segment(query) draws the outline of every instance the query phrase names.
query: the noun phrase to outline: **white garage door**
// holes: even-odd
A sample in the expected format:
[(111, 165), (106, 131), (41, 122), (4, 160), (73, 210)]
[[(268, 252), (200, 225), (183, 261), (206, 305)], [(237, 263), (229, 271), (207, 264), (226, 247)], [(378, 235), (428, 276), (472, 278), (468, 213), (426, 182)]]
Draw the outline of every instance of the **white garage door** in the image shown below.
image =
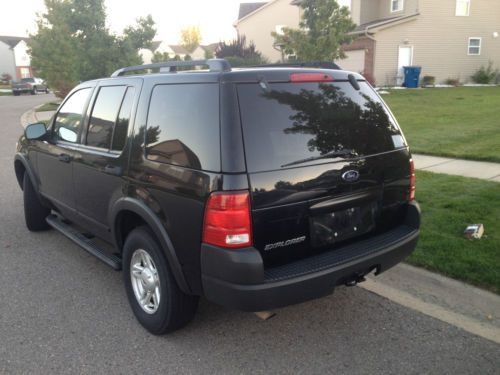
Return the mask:
[(365, 49), (360, 50), (346, 51), (345, 53), (347, 57), (337, 62), (342, 69), (356, 72), (361, 73), (365, 70)]

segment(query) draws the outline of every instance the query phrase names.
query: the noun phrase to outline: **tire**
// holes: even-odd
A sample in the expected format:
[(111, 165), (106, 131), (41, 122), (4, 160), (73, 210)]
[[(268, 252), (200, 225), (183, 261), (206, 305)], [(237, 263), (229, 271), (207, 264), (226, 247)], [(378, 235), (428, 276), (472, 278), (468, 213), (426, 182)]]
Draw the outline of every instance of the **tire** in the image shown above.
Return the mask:
[[(197, 310), (199, 297), (186, 294), (179, 289), (165, 255), (149, 228), (145, 227), (140, 227), (133, 230), (126, 239), (123, 251), (123, 275), (126, 293), (133, 312), (140, 324), (152, 334), (160, 335), (172, 332), (185, 326), (192, 320)], [(146, 303), (141, 304), (139, 296), (150, 296)], [(135, 273), (131, 274), (131, 268), (136, 269)], [(148, 295), (147, 288), (150, 291)]]
[(37, 195), (29, 176), (25, 172), (23, 181), (24, 208), (26, 227), (27, 225), (28, 230), (36, 232), (50, 229), (49, 225), (46, 221), (47, 216), (49, 215), (51, 210), (43, 206), (40, 201)]
[(44, 92), (47, 94), (49, 93), (49, 89), (47, 87)]
[(34, 88), (33, 86), (33, 88), (30, 93), (32, 94), (30, 95), (36, 95), (37, 91), (36, 85)]

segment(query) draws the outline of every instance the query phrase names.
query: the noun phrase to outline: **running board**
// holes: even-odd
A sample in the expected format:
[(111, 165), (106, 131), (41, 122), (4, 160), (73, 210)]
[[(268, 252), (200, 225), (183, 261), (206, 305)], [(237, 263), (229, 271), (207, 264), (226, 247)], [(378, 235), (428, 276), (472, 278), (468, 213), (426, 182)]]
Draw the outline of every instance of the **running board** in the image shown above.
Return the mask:
[(50, 215), (45, 219), (49, 225), (60, 232), (88, 252), (93, 255), (106, 264), (116, 270), (121, 270), (121, 264), (122, 266), (121, 258), (99, 247), (89, 238), (72, 227), (72, 226), (65, 223), (56, 215)]

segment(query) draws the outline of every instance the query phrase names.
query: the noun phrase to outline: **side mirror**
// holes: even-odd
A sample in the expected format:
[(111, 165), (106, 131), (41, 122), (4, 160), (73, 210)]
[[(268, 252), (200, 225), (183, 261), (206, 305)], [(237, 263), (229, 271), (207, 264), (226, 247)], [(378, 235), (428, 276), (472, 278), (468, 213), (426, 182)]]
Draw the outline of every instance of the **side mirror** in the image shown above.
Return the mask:
[(60, 139), (61, 139), (68, 142), (74, 143), (77, 141), (77, 137), (78, 137), (77, 133), (67, 128), (61, 127), (58, 131)]
[(25, 137), (30, 140), (34, 140), (39, 139), (44, 136), (47, 132), (47, 131), (46, 127), (44, 123), (35, 123), (27, 126), (25, 130)]

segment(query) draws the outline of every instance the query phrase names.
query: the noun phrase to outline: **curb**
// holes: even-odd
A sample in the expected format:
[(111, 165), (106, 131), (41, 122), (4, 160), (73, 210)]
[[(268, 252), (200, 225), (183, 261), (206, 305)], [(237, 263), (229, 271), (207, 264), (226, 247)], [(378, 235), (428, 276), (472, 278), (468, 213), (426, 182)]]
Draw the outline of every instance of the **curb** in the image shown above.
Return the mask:
[(23, 128), (25, 128), (28, 124), (36, 122), (36, 118), (34, 114), (37, 107), (35, 107), (27, 111), (22, 114), (20, 119), (20, 123)]
[(367, 281), (358, 285), (363, 289), (388, 299), (398, 304), (432, 317), (476, 335), (496, 343), (500, 344), (500, 296), (464, 283), (421, 268), (403, 263), (376, 277), (368, 276)]

